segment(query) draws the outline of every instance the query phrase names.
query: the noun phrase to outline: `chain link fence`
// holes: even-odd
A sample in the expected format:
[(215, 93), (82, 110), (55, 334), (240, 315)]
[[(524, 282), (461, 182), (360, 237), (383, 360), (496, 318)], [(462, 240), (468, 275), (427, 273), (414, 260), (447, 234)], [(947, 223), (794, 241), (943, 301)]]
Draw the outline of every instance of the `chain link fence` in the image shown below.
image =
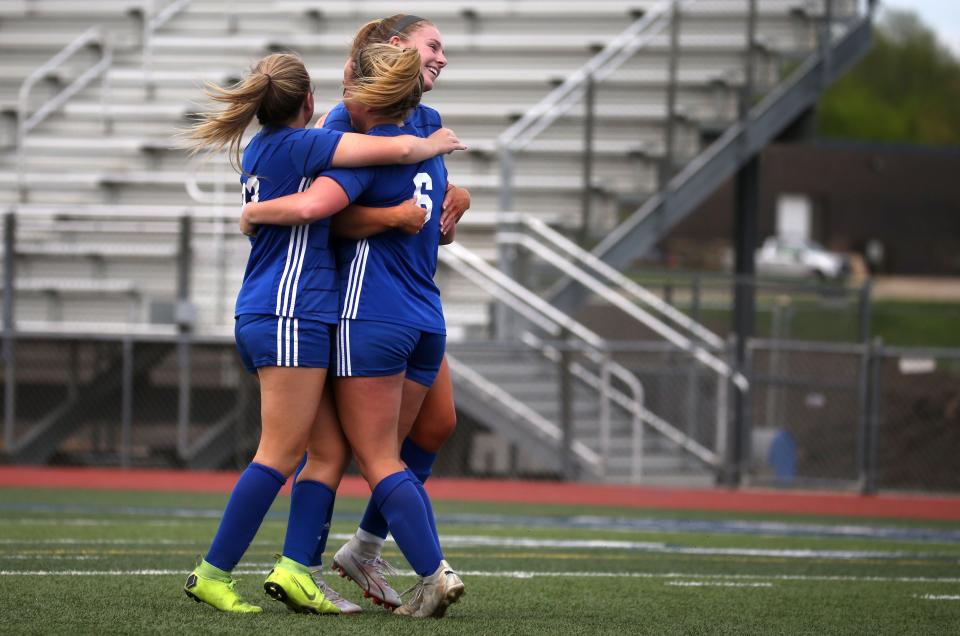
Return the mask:
[[(886, 348), (881, 343), (843, 344), (757, 339), (750, 341), (750, 387), (746, 420), (749, 444), (744, 475), (750, 485), (878, 490), (960, 491), (956, 459), (960, 450), (960, 350)], [(8, 462), (155, 467), (240, 468), (253, 456), (259, 433), (259, 399), (256, 381), (243, 370), (230, 341), (191, 341), (185, 358), (178, 342), (141, 339), (42, 338), (22, 336), (15, 341), (15, 368), (4, 367), (3, 383), (14, 380), (14, 418), (5, 422), (3, 451)], [(721, 431), (727, 418), (715, 384), (687, 355), (654, 343), (620, 343), (612, 347), (619, 363), (632, 370), (643, 384), (643, 405), (696, 442), (725, 456)], [(440, 455), (436, 473), (454, 476), (557, 478), (558, 466), (492, 427), (474, 408), (461, 409), (458, 428)], [(518, 352), (516, 366), (500, 372), (522, 382), (532, 372), (561, 432), (568, 417), (573, 437), (595, 451), (603, 449), (599, 437), (588, 439), (585, 422), (596, 421), (603, 407), (584, 393), (582, 378), (564, 379), (560, 364), (538, 368), (540, 356)], [(709, 476), (713, 470), (646, 421), (641, 431), (643, 473), (654, 480), (666, 461)], [(629, 463), (636, 430), (612, 407), (612, 457)], [(490, 342), (463, 342), (450, 345), (450, 357), (466, 359), (498, 347)], [(454, 373), (458, 401), (469, 402), (460, 377)], [(566, 417), (562, 414), (565, 390), (574, 396)]]

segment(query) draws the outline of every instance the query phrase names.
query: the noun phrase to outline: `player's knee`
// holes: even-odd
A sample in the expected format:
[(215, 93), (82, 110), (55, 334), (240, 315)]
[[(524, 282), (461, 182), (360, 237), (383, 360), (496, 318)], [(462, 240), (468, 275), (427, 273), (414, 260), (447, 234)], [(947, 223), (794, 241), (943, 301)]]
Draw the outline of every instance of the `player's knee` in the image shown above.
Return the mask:
[(309, 455), (308, 460), (300, 474), (299, 479), (304, 479), (324, 483), (332, 489), (336, 491), (346, 467), (346, 463), (333, 463), (326, 461), (319, 460)]
[(309, 468), (313, 471), (328, 473), (332, 475), (337, 475), (338, 481), (340, 476), (345, 471), (351, 458), (349, 447), (336, 445), (328, 445), (320, 448), (308, 448), (308, 460), (305, 470)]
[(454, 408), (441, 414), (438, 414), (422, 422), (418, 420), (410, 434), (411, 439), (420, 447), (431, 452), (437, 452), (440, 448), (454, 433), (457, 423), (457, 417)]
[(258, 451), (253, 460), (256, 463), (267, 466), (276, 470), (288, 478), (293, 474), (303, 457), (303, 449), (296, 451), (278, 451), (268, 452)]

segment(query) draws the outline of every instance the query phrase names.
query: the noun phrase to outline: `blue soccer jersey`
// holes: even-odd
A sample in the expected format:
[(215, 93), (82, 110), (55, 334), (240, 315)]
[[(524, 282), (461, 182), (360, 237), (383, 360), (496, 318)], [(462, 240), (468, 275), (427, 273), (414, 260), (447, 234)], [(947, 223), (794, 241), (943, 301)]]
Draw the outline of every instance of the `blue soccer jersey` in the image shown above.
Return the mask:
[[(442, 157), (435, 157), (418, 164), (330, 170), (321, 174), (338, 182), (352, 202), (371, 207), (385, 207), (399, 204), (415, 196), (427, 215), (427, 221), (420, 233), (411, 236), (398, 230), (389, 230), (363, 240), (336, 239), (337, 259), (340, 275), (340, 315), (342, 319), (379, 321), (404, 325), (432, 333), (446, 334), (439, 291), (433, 279), (436, 269), (440, 234), (439, 217), (446, 189), (447, 173)], [(404, 128), (394, 125), (374, 127), (368, 134), (378, 136), (420, 135), (418, 127)]]
[[(253, 241), (234, 315), (259, 314), (336, 323), (339, 295), (339, 286), (334, 255), (329, 244), (329, 218), (298, 226), (261, 225)], [(244, 203), (268, 200), (306, 190), (316, 175), (330, 166), (342, 133), (325, 129), (308, 129), (275, 128), (261, 130), (249, 143), (243, 154), (241, 179)]]
[[(441, 115), (434, 109), (420, 103), (405, 120), (404, 127), (405, 131), (421, 137), (428, 137), (442, 127)], [(344, 132), (355, 132), (350, 119), (349, 113), (342, 102), (332, 108), (324, 121), (324, 128), (327, 128)], [(407, 130), (411, 128), (416, 131)]]

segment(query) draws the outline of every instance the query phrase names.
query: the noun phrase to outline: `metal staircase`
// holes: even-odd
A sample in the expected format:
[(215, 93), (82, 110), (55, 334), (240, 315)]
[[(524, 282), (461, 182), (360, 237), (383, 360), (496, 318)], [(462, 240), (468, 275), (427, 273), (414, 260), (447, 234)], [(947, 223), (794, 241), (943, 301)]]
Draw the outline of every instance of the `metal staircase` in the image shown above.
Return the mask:
[[(702, 411), (713, 414), (714, 425), (693, 436), (663, 417), (663, 405), (651, 405), (646, 399), (643, 384), (622, 352), (588, 328), (545, 301), (462, 246), (455, 244), (440, 250), (441, 262), (496, 297), (513, 318), (515, 340), (478, 346), (450, 345), (450, 365), (458, 386), (457, 407), (513, 443), (536, 455), (546, 472), (572, 478), (649, 483), (657, 479), (707, 482), (721, 462), (716, 442), (725, 438), (727, 389), (746, 390), (747, 382), (707, 348), (718, 339), (706, 330), (612, 273), (612, 277), (645, 300), (646, 308), (630, 302), (622, 293), (605, 286), (581, 264), (586, 255), (569, 245), (568, 260), (540, 243), (532, 242), (540, 256), (562, 265), (563, 271), (589, 284), (648, 328), (668, 338), (680, 353), (685, 367), (699, 369), (698, 384), (712, 384), (708, 397), (700, 392), (694, 397)], [(547, 236), (565, 242), (535, 220), (517, 219)], [(656, 434), (645, 438), (646, 429)]]
[[(810, 8), (821, 18), (819, 45), (783, 81), (769, 88), (756, 105), (749, 107), (762, 91), (755, 81), (757, 3), (749, 2), (745, 83), (741, 86), (739, 113), (712, 144), (683, 165), (676, 141), (677, 123), (683, 116), (676, 102), (677, 67), (675, 54), (670, 65), (665, 137), (660, 174), (661, 188), (587, 253), (555, 231), (512, 210), (514, 206), (512, 182), (517, 172), (516, 156), (575, 107), (586, 111), (580, 238), (589, 240), (589, 224), (593, 216), (592, 125), (596, 87), (660, 35), (670, 32), (671, 46), (676, 54), (680, 15), (695, 2), (664, 2), (656, 6), (498, 138), (502, 187), (496, 234), (503, 279), (524, 291), (492, 291), (497, 309), (497, 333), (502, 340), (515, 342), (517, 349), (486, 350), (482, 359), (465, 357), (473, 375), (455, 371), (460, 381), (458, 403), (513, 442), (525, 444), (517, 423), (526, 419), (495, 414), (494, 402), (544, 406), (524, 422), (528, 431), (549, 422), (560, 422), (526, 447), (547, 451), (562, 475), (577, 476), (574, 464), (594, 478), (618, 481), (694, 480), (718, 469), (726, 448), (729, 388), (746, 393), (749, 384), (722, 360), (723, 340), (619, 274), (620, 270), (650, 249), (712, 192), (816, 103), (824, 88), (864, 54), (870, 44), (872, 1), (861, 15), (855, 4), (826, 0)], [(670, 411), (670, 399), (646, 400), (641, 376), (611, 354), (612, 346), (594, 333), (580, 335), (599, 367), (572, 360), (567, 340), (571, 328), (587, 329), (569, 317), (598, 298), (645, 325), (654, 338), (667, 340), (668, 349), (686, 356), (681, 365), (692, 370), (678, 380), (697, 413), (707, 413), (712, 425), (685, 432), (660, 414)], [(506, 297), (537, 298), (537, 292), (551, 302), (537, 301), (539, 314), (551, 316), (553, 331), (543, 339), (526, 329), (537, 322), (519, 311)], [(613, 362), (631, 388), (630, 398), (610, 387), (605, 364)], [(558, 277), (530, 276), (530, 254), (559, 271)], [(444, 263), (470, 262), (464, 253), (454, 251), (443, 258)], [(542, 280), (536, 292), (521, 286), (530, 278)], [(704, 390), (700, 369), (706, 369), (714, 385)], [(644, 443), (646, 428), (659, 443)], [(844, 11), (839, 20), (833, 10), (842, 3)], [(540, 351), (540, 362), (531, 359), (530, 351)], [(475, 402), (464, 394), (486, 394)], [(495, 398), (490, 384), (503, 393)], [(633, 452), (615, 454), (626, 447)]]

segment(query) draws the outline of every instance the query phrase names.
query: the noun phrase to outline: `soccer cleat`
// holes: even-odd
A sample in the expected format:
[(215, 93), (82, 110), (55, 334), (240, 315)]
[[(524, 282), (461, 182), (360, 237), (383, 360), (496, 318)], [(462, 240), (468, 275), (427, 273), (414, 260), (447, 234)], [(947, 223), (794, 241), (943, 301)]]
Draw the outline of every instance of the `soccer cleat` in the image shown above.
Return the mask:
[(243, 601), (235, 590), (236, 578), (225, 581), (203, 577), (195, 570), (187, 577), (183, 590), (188, 597), (199, 603), (205, 603), (221, 611), (236, 613), (262, 613), (262, 608)]
[(425, 577), (421, 577), (411, 590), (413, 594), (410, 600), (396, 609), (394, 613), (398, 615), (422, 618), (430, 617), (439, 618), (444, 616), (449, 606), (457, 601), (465, 592), (464, 584), (456, 573), (445, 560), (441, 560), (440, 565), (434, 573)]
[(340, 614), (340, 609), (326, 598), (315, 582), (307, 568), (294, 561), (281, 556), (267, 577), (264, 583), (264, 589), (267, 595), (283, 603), (292, 611), (301, 613), (324, 614)]
[(360, 606), (350, 601), (342, 596), (324, 580), (319, 570), (313, 570), (311, 573), (317, 585), (328, 601), (337, 606), (341, 614), (350, 614), (359, 613), (363, 610)]
[(381, 605), (388, 609), (394, 609), (402, 604), (399, 594), (386, 582), (386, 576), (398, 574), (396, 570), (380, 557), (378, 548), (353, 537), (333, 555), (332, 569), (355, 583), (363, 590), (364, 596), (376, 604)]

